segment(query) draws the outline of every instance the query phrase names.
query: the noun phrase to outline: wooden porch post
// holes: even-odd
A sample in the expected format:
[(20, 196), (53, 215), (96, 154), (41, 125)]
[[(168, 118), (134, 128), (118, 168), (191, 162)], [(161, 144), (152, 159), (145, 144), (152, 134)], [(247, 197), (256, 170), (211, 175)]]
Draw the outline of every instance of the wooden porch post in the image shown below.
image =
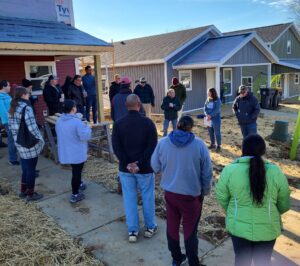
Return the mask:
[(221, 93), (220, 95), (220, 68), (218, 65), (216, 68), (215, 76), (216, 74), (215, 79), (215, 88), (217, 92), (219, 97), (220, 97)]
[(95, 55), (94, 58), (94, 62), (95, 78), (97, 89), (97, 100), (98, 114), (98, 118), (99, 122), (103, 122), (104, 120), (104, 113), (103, 94), (102, 80), (101, 65), (101, 60), (100, 55)]
[(267, 88), (271, 88), (271, 79), (272, 73), (271, 68), (271, 64), (268, 64), (267, 67)]

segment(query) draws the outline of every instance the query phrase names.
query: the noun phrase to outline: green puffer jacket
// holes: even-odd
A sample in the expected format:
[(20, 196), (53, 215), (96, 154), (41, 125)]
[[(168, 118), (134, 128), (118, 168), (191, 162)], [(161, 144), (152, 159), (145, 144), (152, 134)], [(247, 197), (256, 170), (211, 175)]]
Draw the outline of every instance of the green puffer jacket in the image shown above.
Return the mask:
[(252, 241), (270, 241), (276, 239), (281, 233), (282, 224), (280, 215), (289, 210), (290, 204), (290, 192), (287, 179), (280, 169), (275, 165), (265, 161), (267, 186), (265, 191), (263, 202), (261, 206), (254, 204), (250, 193), (249, 172), (249, 167), (250, 157), (241, 157), (234, 162), (223, 169), (220, 179), (216, 186), (216, 195), (218, 203), (226, 210), (226, 228), (232, 235)]

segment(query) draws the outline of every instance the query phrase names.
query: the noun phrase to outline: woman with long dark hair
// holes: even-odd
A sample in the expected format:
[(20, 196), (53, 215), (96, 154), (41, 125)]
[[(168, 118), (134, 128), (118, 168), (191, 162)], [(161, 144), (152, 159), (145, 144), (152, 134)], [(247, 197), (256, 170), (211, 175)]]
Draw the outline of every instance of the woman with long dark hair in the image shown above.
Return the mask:
[[(204, 110), (206, 117), (207, 121), (211, 121), (211, 126), (208, 127), (208, 129), (211, 145), (210, 143), (209, 149), (216, 149), (217, 152), (220, 152), (221, 148), (221, 101), (218, 96), (217, 92), (215, 88), (210, 88), (207, 93), (208, 97), (205, 103)], [(217, 142), (217, 148), (215, 145), (215, 139)]]
[(62, 91), (58, 85), (58, 78), (52, 75), (50, 75), (45, 85), (43, 92), (44, 101), (45, 101), (49, 110), (49, 115), (55, 115), (55, 113), (61, 113), (62, 111), (62, 103), (64, 99), (64, 97)]
[[(8, 124), (14, 140), (17, 149), (21, 158), (22, 173), (20, 198), (27, 198), (27, 201), (33, 201), (41, 199), (43, 195), (36, 192), (35, 191), (36, 166), (38, 161), (38, 157), (42, 150), (44, 145), (44, 141), (42, 136), (38, 128), (32, 107), (29, 100), (29, 93), (27, 89), (23, 87), (17, 87), (15, 91), (15, 95), (13, 101), (12, 99), (9, 114), (9, 119)], [(31, 141), (28, 139), (22, 139), (26, 142), (22, 144), (18, 140), (18, 135), (23, 117), (25, 125), (30, 133), (35, 139), (35, 144), (28, 145), (25, 143)]]
[(67, 75), (64, 83), (62, 87), (62, 90), (64, 94), (66, 99), (70, 98), (69, 97), (69, 88), (72, 83), (72, 79), (73, 81), (72, 77), (68, 76)]
[(87, 96), (86, 92), (83, 87), (82, 84), (82, 77), (79, 75), (75, 75), (73, 79), (72, 83), (69, 87), (68, 96), (68, 98), (75, 101), (76, 103), (76, 105), (77, 111), (83, 115), (84, 115), (84, 108), (86, 103), (85, 99)]
[(235, 266), (251, 265), (252, 261), (256, 265), (270, 265), (271, 257), (276, 238), (281, 234), (281, 215), (290, 209), (290, 192), (287, 180), (279, 167), (266, 161), (262, 157), (266, 151), (266, 144), (262, 137), (258, 135), (250, 135), (243, 140), (242, 151), (243, 156), (224, 168), (219, 181), (216, 186), (216, 194), (219, 204), (223, 207), (226, 212), (226, 227), (231, 236), (235, 254)]

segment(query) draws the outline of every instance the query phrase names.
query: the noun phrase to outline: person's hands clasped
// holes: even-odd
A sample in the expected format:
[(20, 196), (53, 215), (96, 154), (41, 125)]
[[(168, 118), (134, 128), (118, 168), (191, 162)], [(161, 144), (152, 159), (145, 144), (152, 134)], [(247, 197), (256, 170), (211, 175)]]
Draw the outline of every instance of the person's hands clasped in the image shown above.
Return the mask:
[(127, 169), (130, 173), (134, 174), (138, 173), (140, 169), (139, 168), (137, 164), (139, 162), (135, 161), (137, 162), (130, 163), (127, 165)]

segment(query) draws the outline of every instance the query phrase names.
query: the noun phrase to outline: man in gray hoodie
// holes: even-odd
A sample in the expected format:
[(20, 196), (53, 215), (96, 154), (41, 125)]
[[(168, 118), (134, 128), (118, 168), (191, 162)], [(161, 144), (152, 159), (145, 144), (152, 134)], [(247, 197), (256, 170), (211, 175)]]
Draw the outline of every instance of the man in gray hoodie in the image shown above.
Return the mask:
[[(198, 138), (191, 132), (194, 123), (192, 118), (188, 116), (184, 116), (178, 121), (177, 129), (164, 138), (160, 140), (151, 158), (151, 165), (155, 173), (162, 172), (161, 182), (161, 186), (165, 191), (165, 196), (167, 212), (167, 231), (168, 247), (172, 256), (174, 266), (183, 265), (188, 258), (190, 266), (200, 265), (198, 257), (198, 246), (197, 229), (201, 214), (203, 199), (204, 196), (210, 193), (212, 177), (212, 167), (209, 152), (204, 142)], [(179, 242), (179, 230), (181, 219), (183, 225), (186, 255), (182, 254)]]

